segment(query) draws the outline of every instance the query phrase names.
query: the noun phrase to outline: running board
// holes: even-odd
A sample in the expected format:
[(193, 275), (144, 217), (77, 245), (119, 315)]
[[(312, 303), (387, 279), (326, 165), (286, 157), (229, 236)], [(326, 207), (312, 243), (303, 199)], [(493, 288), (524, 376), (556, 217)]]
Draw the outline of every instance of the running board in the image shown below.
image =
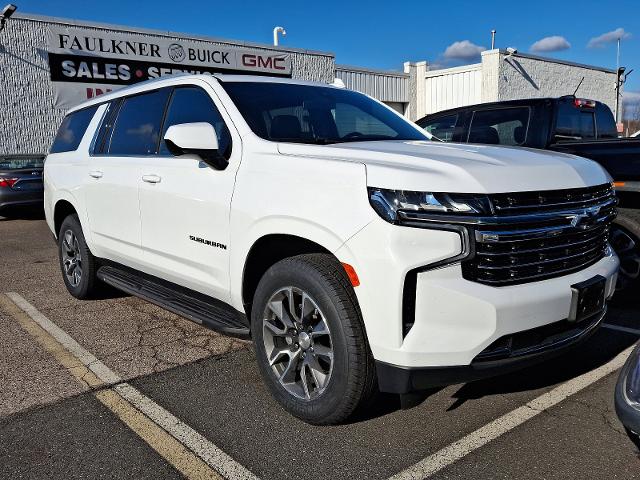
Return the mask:
[(225, 303), (202, 294), (150, 275), (121, 266), (106, 265), (99, 268), (97, 275), (100, 280), (119, 290), (138, 297), (197, 323), (224, 334), (240, 338), (250, 338), (249, 323), (245, 315)]

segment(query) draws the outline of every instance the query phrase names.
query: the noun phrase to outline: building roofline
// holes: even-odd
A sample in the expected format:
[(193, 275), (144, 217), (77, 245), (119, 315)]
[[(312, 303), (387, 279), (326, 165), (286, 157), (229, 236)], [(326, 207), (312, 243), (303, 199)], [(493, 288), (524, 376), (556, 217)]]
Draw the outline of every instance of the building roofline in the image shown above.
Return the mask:
[(335, 58), (335, 53), (300, 48), (281, 46), (236, 40), (210, 36), (171, 31), (144, 28), (118, 24), (113, 24), (57, 17), (28, 13), (17, 13), (12, 16), (12, 20), (25, 20), (44, 23), (52, 23), (76, 27), (85, 27), (109, 30), (116, 30), (133, 33), (162, 36), (174, 38), (183, 38), (189, 40), (224, 43), (250, 48), (255, 48), (296, 53), (310, 54)]
[[(582, 68), (616, 74), (616, 70), (592, 65), (578, 63), (559, 59), (534, 55), (527, 53), (522, 53), (519, 52), (510, 56), (517, 58), (519, 57), (526, 58), (553, 63)], [(496, 52), (505, 55), (509, 55), (508, 51), (501, 49), (497, 49), (495, 50), (487, 50), (481, 53), (482, 56)]]
[(365, 73), (371, 73), (381, 75), (395, 76), (400, 77), (404, 77), (408, 78), (410, 75), (406, 73), (400, 71), (379, 69), (349, 65), (340, 64), (336, 64), (335, 69), (338, 70), (355, 71)]
[(475, 64), (462, 65), (460, 66), (429, 70), (426, 71), (426, 77), (431, 77), (445, 75), (453, 73), (459, 73), (474, 70), (478, 70), (482, 68), (482, 63), (473, 63)]

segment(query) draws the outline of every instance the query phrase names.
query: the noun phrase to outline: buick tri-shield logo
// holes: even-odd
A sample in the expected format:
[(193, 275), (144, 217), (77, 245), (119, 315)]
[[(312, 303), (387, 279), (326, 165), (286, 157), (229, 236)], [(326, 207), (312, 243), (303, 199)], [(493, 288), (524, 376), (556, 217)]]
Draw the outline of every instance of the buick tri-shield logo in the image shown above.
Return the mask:
[(176, 62), (180, 62), (184, 60), (186, 56), (184, 48), (180, 44), (174, 43), (168, 46), (168, 54), (172, 61)]

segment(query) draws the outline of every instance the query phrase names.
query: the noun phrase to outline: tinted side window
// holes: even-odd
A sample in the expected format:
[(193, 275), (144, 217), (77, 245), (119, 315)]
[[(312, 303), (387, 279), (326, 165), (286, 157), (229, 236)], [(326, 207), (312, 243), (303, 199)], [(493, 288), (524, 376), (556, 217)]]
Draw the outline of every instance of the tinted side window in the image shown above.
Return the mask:
[(452, 141), (458, 116), (457, 114), (432, 119), (421, 123), (421, 125), (425, 130), (439, 139), (445, 141)]
[[(167, 114), (161, 138), (163, 138), (168, 128), (173, 125), (186, 123), (203, 122), (211, 124), (215, 129), (218, 137), (219, 151), (227, 156), (230, 154), (231, 138), (229, 131), (222, 117), (208, 94), (203, 90), (197, 87), (175, 88)], [(170, 155), (169, 151), (164, 141), (161, 141), (159, 153), (162, 155)]]
[(467, 142), (474, 143), (509, 145), (522, 145), (525, 141), (528, 127), (530, 110), (527, 106), (501, 109), (477, 111), (474, 112)]
[(618, 134), (613, 114), (607, 105), (598, 103), (596, 109), (597, 138), (617, 138)]
[(151, 155), (156, 153), (160, 136), (160, 128), (165, 107), (170, 91), (169, 89), (162, 89), (148, 93), (125, 98), (119, 112), (112, 131), (108, 153), (112, 155)]
[(561, 101), (558, 105), (558, 109), (556, 123), (555, 136), (557, 141), (570, 140), (595, 139), (595, 126), (594, 111), (590, 109), (583, 110), (568, 102)]
[(97, 110), (98, 106), (94, 106), (71, 113), (65, 117), (58, 131), (49, 153), (58, 153), (62, 152), (75, 151), (78, 147), (84, 135), (89, 124)]

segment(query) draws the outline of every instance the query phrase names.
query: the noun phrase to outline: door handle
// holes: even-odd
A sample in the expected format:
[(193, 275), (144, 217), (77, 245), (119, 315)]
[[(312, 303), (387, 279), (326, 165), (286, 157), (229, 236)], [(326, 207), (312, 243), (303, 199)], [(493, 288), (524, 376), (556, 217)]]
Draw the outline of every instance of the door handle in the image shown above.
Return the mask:
[(97, 179), (102, 178), (103, 174), (103, 172), (102, 171), (94, 170), (95, 171), (90, 171), (89, 174), (92, 177)]
[(153, 174), (147, 174), (149, 175), (144, 175), (143, 174), (142, 179), (144, 182), (153, 184), (160, 183), (161, 179), (161, 177), (157, 175)]

